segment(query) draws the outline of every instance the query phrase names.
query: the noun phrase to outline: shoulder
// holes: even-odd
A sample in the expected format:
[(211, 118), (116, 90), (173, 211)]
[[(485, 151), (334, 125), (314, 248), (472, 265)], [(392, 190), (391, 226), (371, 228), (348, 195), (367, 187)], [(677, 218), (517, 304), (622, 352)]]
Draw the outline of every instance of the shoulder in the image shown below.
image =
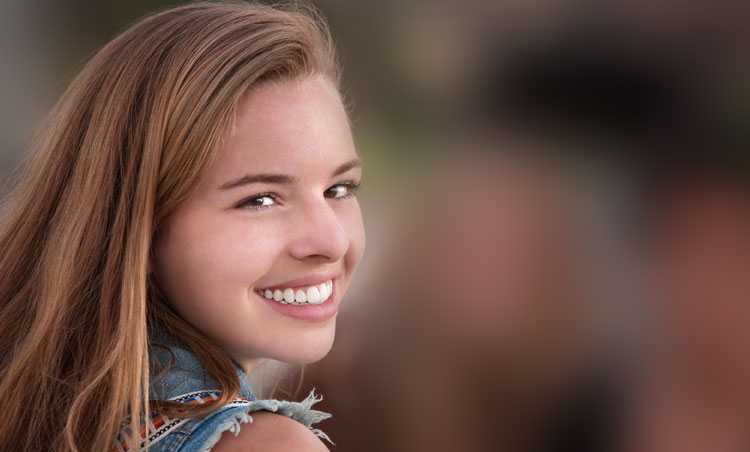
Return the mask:
[(273, 450), (281, 452), (303, 450), (313, 452), (323, 452), (328, 450), (320, 439), (308, 427), (293, 419), (276, 413), (260, 411), (253, 413), (253, 423), (243, 424), (237, 435), (225, 432), (211, 450), (215, 452), (248, 452)]
[[(330, 441), (326, 434), (312, 425), (322, 420), (329, 418), (330, 414), (313, 409), (312, 405), (322, 399), (312, 392), (301, 402), (272, 399), (251, 400), (239, 397), (205, 416), (196, 418), (167, 418), (152, 420), (153, 429), (149, 427), (149, 440), (154, 452), (195, 452), (218, 451), (246, 452), (275, 450), (280, 452), (298, 450), (320, 452), (328, 450), (318, 437)], [(191, 395), (192, 399), (208, 400), (207, 396), (216, 400), (216, 394), (208, 392)], [(186, 398), (183, 403), (191, 403)]]

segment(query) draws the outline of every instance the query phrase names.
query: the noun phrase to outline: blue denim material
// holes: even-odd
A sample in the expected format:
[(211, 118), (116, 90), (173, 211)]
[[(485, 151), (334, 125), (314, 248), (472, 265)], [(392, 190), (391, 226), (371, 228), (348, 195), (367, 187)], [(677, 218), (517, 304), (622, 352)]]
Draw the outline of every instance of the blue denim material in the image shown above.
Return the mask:
[[(240, 392), (238, 396), (251, 400), (243, 406), (233, 406), (223, 407), (202, 418), (192, 419), (157, 440), (147, 449), (152, 452), (198, 452), (209, 451), (219, 440), (222, 434), (228, 431), (238, 435), (242, 423), (252, 423), (251, 413), (257, 411), (270, 411), (296, 420), (309, 428), (318, 436), (331, 442), (327, 435), (318, 429), (312, 427), (313, 424), (330, 417), (330, 414), (312, 409), (312, 405), (323, 398), (311, 392), (306, 399), (301, 402), (284, 401), (273, 399), (258, 400), (251, 391), (247, 376), (237, 363), (233, 361), (240, 383)], [(161, 332), (151, 331), (152, 343), (160, 345), (152, 345), (150, 349), (150, 359), (152, 366), (167, 367), (173, 355), (174, 359), (167, 372), (153, 373), (150, 389), (150, 398), (164, 400), (199, 391), (217, 391), (219, 387), (202, 366), (195, 355), (176, 337)]]

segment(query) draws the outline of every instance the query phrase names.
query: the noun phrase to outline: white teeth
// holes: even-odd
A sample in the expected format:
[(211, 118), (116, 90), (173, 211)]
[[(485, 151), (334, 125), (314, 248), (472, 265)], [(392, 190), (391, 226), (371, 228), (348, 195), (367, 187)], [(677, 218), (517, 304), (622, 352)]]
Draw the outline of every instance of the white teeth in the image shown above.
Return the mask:
[(321, 284), (315, 287), (319, 290), (319, 292), (321, 301), (322, 300), (324, 300), (328, 298), (328, 294), (326, 289), (326, 285), (325, 284)]
[(321, 299), (325, 300), (326, 299), (330, 296), (331, 292), (332, 283), (333, 282), (329, 281), (321, 284), (320, 283), (319, 288), (321, 295)]
[(320, 294), (319, 289), (315, 286), (313, 286), (308, 289), (307, 290), (306, 294), (307, 298), (307, 301), (312, 304), (315, 304), (319, 302), (321, 297)]
[(332, 292), (332, 280), (323, 283), (305, 288), (290, 288), (270, 290), (268, 289), (262, 290), (258, 290), (258, 294), (268, 299), (272, 299), (282, 304), (305, 305), (316, 304), (320, 304), (326, 301), (330, 296)]

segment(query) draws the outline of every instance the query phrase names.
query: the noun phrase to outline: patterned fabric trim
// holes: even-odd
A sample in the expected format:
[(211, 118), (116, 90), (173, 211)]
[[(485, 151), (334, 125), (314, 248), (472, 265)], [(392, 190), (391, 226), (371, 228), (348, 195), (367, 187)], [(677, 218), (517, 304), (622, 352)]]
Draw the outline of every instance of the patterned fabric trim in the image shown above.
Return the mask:
[[(148, 437), (149, 445), (153, 445), (175, 429), (191, 420), (191, 418), (181, 418), (177, 416), (169, 416), (157, 413), (151, 413), (150, 419), (147, 426), (145, 422), (141, 422), (141, 429), (139, 433), (140, 440), (140, 449), (144, 448), (146, 444), (146, 438)], [(170, 401), (174, 401), (186, 404), (200, 404), (211, 403), (217, 400), (221, 396), (221, 391), (197, 391), (169, 399)], [(130, 426), (127, 425), (118, 433), (112, 452), (126, 452), (131, 450), (131, 444), (129, 439), (131, 431)], [(241, 397), (236, 397), (221, 408), (239, 407), (253, 404), (253, 400)]]

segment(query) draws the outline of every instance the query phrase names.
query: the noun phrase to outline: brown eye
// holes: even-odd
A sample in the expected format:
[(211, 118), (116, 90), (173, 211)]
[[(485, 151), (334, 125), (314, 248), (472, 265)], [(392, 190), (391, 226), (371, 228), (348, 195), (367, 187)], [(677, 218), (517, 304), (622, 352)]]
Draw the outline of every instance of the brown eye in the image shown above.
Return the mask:
[(350, 183), (343, 183), (332, 186), (323, 193), (326, 198), (337, 199), (341, 199), (355, 194), (356, 191), (360, 184)]
[(260, 207), (267, 206), (274, 204), (276, 202), (269, 196), (259, 196), (261, 197), (257, 197), (250, 200), (249, 205)]
[(343, 197), (347, 195), (349, 191), (348, 188), (342, 185), (337, 185), (328, 189), (325, 193), (325, 197), (330, 198), (334, 198), (334, 199)]
[(276, 204), (276, 200), (274, 196), (270, 194), (261, 194), (248, 198), (240, 203), (238, 207), (251, 209), (256, 210), (267, 208), (272, 206)]

